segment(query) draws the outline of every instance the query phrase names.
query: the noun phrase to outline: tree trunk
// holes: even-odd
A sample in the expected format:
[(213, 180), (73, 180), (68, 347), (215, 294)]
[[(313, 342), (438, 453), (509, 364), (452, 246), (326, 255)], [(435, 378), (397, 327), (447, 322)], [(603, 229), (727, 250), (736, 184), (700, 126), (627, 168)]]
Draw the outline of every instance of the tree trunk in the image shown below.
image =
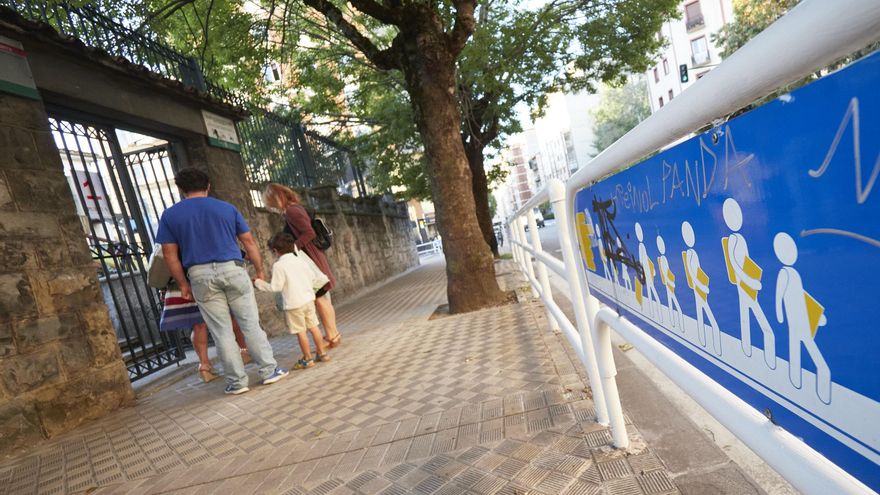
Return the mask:
[(422, 16), (413, 16), (411, 24), (403, 27), (401, 32), (404, 72), (419, 131), (422, 137), (428, 159), (438, 226), (443, 239), (447, 276), (447, 294), (450, 313), (461, 313), (498, 305), (505, 299), (495, 279), (494, 260), (481, 232), (477, 217), (470, 169), (460, 135), (461, 115), (455, 92), (455, 60), (449, 51), (441, 24), (432, 13)]
[(499, 253), (498, 242), (494, 230), (492, 220), (492, 215), (489, 203), (489, 195), (488, 182), (484, 167), (484, 157), (482, 147), (475, 143), (465, 144), (465, 148), (469, 166), (472, 176), (472, 189), (474, 197), (478, 222), (484, 239), (491, 251), (494, 257), (499, 257)]

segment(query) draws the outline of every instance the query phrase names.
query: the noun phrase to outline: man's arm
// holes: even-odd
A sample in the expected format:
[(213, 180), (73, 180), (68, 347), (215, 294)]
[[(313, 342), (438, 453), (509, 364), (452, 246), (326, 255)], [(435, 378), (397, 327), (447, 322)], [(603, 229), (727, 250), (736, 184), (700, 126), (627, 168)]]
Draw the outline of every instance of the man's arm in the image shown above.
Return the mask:
[(255, 279), (260, 279), (265, 280), (265, 275), (263, 269), (262, 259), (255, 240), (250, 232), (245, 232), (238, 235), (239, 240), (243, 246), (248, 258), (255, 268)]
[(162, 248), (163, 256), (171, 274), (179, 286), (182, 293), (182, 297), (187, 300), (193, 300), (191, 288), (185, 275), (182, 264), (179, 257), (179, 246), (175, 243), (163, 243)]

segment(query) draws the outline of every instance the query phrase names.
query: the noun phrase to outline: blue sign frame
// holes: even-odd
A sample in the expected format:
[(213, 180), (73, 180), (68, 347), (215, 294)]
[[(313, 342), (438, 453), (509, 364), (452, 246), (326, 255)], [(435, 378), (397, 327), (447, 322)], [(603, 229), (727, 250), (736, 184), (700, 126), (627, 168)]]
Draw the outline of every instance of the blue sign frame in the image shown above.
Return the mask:
[(880, 191), (875, 190), (880, 169), (880, 53), (875, 53), (841, 70), (701, 134), (580, 191), (576, 194), (574, 216), (582, 260), (592, 293), (698, 369), (873, 489), (880, 491), (880, 211)]

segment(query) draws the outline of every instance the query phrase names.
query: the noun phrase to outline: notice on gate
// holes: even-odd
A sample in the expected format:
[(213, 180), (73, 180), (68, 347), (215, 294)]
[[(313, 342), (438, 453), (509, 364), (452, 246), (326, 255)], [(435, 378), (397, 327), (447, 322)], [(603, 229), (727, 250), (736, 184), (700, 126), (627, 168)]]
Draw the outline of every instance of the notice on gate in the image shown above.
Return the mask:
[(877, 187), (880, 159), (880, 52), (660, 153), (578, 192), (574, 212), (582, 260), (592, 293), (681, 357), (874, 490), (880, 490), (880, 192)]
[(242, 149), (237, 135), (235, 124), (232, 120), (210, 112), (202, 111), (204, 121), (208, 135), (209, 144), (213, 146), (229, 149), (238, 152)]
[(21, 43), (0, 35), (0, 91), (39, 100), (40, 95), (37, 89), (28, 63), (26, 54)]

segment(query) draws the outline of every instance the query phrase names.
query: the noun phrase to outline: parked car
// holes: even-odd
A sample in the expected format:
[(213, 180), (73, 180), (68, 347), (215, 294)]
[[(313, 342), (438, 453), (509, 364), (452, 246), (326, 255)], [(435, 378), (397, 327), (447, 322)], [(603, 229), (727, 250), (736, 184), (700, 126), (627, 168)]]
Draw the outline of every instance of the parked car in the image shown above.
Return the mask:
[(538, 228), (543, 228), (545, 225), (545, 221), (543, 216), (539, 208), (535, 207), (533, 211), (535, 217), (536, 223)]
[(503, 230), (501, 222), (494, 222), (493, 227), (494, 232), (498, 245), (498, 246), (502, 246), (504, 241), (502, 230)]

